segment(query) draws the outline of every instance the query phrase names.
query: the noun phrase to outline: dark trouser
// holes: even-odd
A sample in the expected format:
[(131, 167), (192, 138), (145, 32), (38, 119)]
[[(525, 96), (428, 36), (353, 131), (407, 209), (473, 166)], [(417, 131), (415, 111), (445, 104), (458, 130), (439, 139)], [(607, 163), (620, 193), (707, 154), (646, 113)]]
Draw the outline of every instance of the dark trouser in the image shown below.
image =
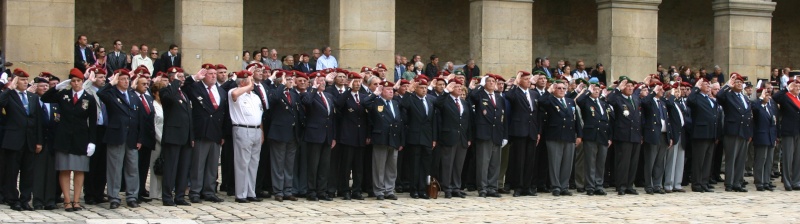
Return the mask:
[(411, 159), (411, 155), (405, 150), (401, 151), (398, 151), (397, 162), (397, 179), (395, 189), (399, 189), (397, 188), (400, 187), (406, 191), (410, 191), (411, 186), (410, 185), (411, 181), (413, 159)]
[(546, 146), (546, 141), (540, 141), (540, 143), (536, 146), (534, 162), (533, 166), (535, 170), (532, 176), (533, 179), (532, 184), (532, 190), (537, 190), (535, 188), (548, 189), (549, 177), (549, 167), (548, 154)]
[(569, 181), (572, 170), (575, 151), (575, 142), (555, 141), (547, 141), (548, 159), (550, 162), (549, 169), (550, 167), (550, 182), (554, 191), (568, 191), (569, 185)]
[(216, 196), (215, 194), (217, 175), (219, 169), (220, 149), (220, 145), (216, 142), (204, 140), (196, 141), (192, 152), (190, 169), (189, 169), (192, 186), (190, 188), (190, 197), (197, 197), (201, 196), (212, 197)]
[(224, 138), (230, 141), (222, 145), (221, 158), (221, 188), (225, 189), (227, 193), (228, 192), (235, 192), (235, 184), (234, 163), (233, 140), (232, 136), (225, 136)]
[(407, 149), (405, 147), (403, 151), (409, 150), (406, 153), (406, 160), (410, 160), (411, 163), (409, 167), (410, 183), (411, 188), (407, 191), (412, 192), (417, 191), (422, 193), (426, 192), (427, 178), (430, 174), (432, 159), (432, 151), (430, 147), (421, 145), (409, 145)]
[(606, 155), (605, 166), (606, 170), (604, 174), (605, 178), (604, 180), (604, 184), (603, 188), (608, 182), (607, 186), (616, 187), (615, 180), (616, 175), (615, 170), (615, 155), (616, 149), (615, 151), (616, 144), (612, 143), (612, 144), (608, 146), (607, 154)]
[(444, 192), (459, 192), (461, 187), (461, 176), (466, 156), (467, 147), (458, 145), (456, 146), (439, 146), (442, 156), (441, 187)]
[[(259, 192), (268, 191), (266, 192), (272, 191), (272, 180), (271, 175), (272, 173), (270, 161), (269, 144), (265, 144), (266, 142), (261, 144), (261, 150), (258, 166), (255, 183), (255, 191), (257, 195)], [(290, 129), (286, 131), (291, 131)]]
[[(161, 154), (164, 161), (164, 168), (162, 190), (162, 201), (166, 202), (181, 201), (185, 200), (186, 190), (188, 186), (189, 172), (191, 161), (192, 148), (187, 145), (176, 145), (164, 143), (162, 146), (162, 150)], [(194, 183), (198, 185), (203, 183)], [(174, 200), (173, 197), (173, 190), (174, 192)]]
[(140, 150), (138, 150), (138, 160), (139, 182), (139, 194), (141, 198), (142, 193), (147, 191), (145, 186), (149, 171), (151, 154), (154, 149), (142, 146)]
[(43, 151), (40, 153), (34, 155), (33, 180), (33, 206), (45, 206), (50, 205), (54, 206), (56, 203), (56, 195), (60, 190), (59, 184), (57, 181), (57, 174), (55, 170), (55, 155), (51, 147), (47, 146), (49, 151)]
[(725, 167), (725, 186), (734, 188), (738, 187), (742, 187), (745, 166), (747, 154), (748, 140), (740, 137), (725, 135), (724, 140), (725, 158), (726, 162)]
[(441, 180), (441, 176), (442, 176), (441, 172), (442, 166), (442, 155), (441, 148), (442, 147), (438, 146), (432, 149), (431, 159), (430, 174), (432, 178), (436, 178), (437, 180)]
[[(103, 200), (105, 193), (106, 184), (107, 154), (107, 145), (104, 143), (96, 143), (96, 149), (94, 154), (90, 158), (90, 170), (85, 174), (84, 199), (93, 199), (99, 202)], [(103, 139), (105, 134), (105, 126), (97, 126), (96, 131), (96, 139)]]
[(532, 140), (528, 137), (511, 137), (510, 143), (508, 168), (506, 174), (506, 185), (510, 185), (511, 188), (518, 190), (526, 189), (530, 188), (533, 180), (533, 174), (535, 171), (535, 163), (536, 153), (535, 149), (536, 145), (536, 141)]
[(770, 179), (772, 172), (772, 159), (774, 152), (774, 146), (755, 146), (754, 159), (754, 165), (753, 165), (755, 185), (757, 187), (769, 187)]
[(295, 156), (295, 160), (293, 174), (293, 193), (296, 195), (304, 195), (311, 192), (308, 191), (308, 169), (307, 171), (308, 163), (308, 144), (304, 141), (297, 141), (297, 150)]
[(327, 187), (327, 183), (328, 171), (330, 167), (330, 156), (331, 150), (330, 145), (322, 143), (308, 143), (308, 193), (312, 195), (315, 193), (320, 196), (326, 193)]
[(800, 151), (798, 151), (798, 147), (800, 147), (800, 136), (782, 136), (781, 139), (782, 156), (781, 157), (781, 164), (783, 180), (784, 187), (788, 188), (791, 187), (800, 187)]
[(477, 167), (476, 174), (477, 172), (476, 178), (478, 190), (482, 193), (496, 193), (498, 189), (499, 169), (501, 156), (500, 154), (501, 146), (495, 144), (490, 140), (477, 140), (475, 149), (476, 167)]
[(646, 143), (643, 150), (644, 158), (644, 170), (643, 170), (645, 185), (645, 189), (655, 190), (663, 188), (663, 181), (665, 170), (665, 161), (668, 141), (666, 133), (660, 133), (658, 144), (652, 144)]
[(337, 190), (339, 179), (337, 178), (340, 173), (342, 157), (343, 157), (340, 147), (338, 144), (333, 148), (331, 149), (329, 159), (328, 158), (329, 163), (329, 167), (326, 171), (327, 175), (326, 179), (327, 183), (326, 191), (330, 194), (331, 197), (335, 197), (335, 194)]
[(467, 188), (471, 187), (475, 188), (479, 188), (480, 180), (476, 180), (476, 173), (479, 168), (475, 162), (472, 162), (476, 160), (476, 152), (477, 144), (473, 144), (467, 148), (466, 156), (464, 161), (471, 161), (469, 162), (465, 162), (462, 171), (462, 188)]
[(711, 178), (717, 178), (721, 176), (722, 168), (722, 161), (724, 153), (723, 146), (723, 142), (718, 142), (720, 143), (715, 143), (713, 150), (712, 161), (710, 169), (710, 173), (709, 173)]
[(263, 163), (269, 163), (272, 171), (271, 178), (273, 188), (272, 190), (275, 196), (285, 197), (292, 196), (294, 192), (293, 192), (295, 159), (298, 147), (297, 142), (292, 138), (289, 142), (279, 142), (270, 140), (270, 151), (261, 153), (271, 153), (270, 157), (271, 161), (260, 161)]
[(639, 161), (639, 150), (641, 146), (639, 143), (625, 142), (616, 142), (615, 145), (615, 159), (616, 163), (615, 174), (616, 180), (615, 182), (617, 191), (632, 190), (633, 188), (633, 183), (636, 179), (637, 169)]
[[(363, 178), (361, 187), (362, 191), (367, 189), (367, 192), (374, 192), (368, 190), (373, 188), (372, 171), (373, 149), (373, 145), (369, 143), (364, 149), (362, 153), (362, 163), (360, 164), (362, 167), (362, 173), (367, 175), (363, 175)], [(354, 164), (357, 165), (359, 164)]]
[[(4, 191), (6, 200), (12, 203), (28, 203), (32, 199), (33, 177), (33, 171), (34, 153), (28, 150), (27, 144), (23, 144), (22, 150), (14, 150), (4, 149), (5, 159), (5, 184)], [(19, 176), (19, 188), (17, 188), (17, 179)]]
[(711, 172), (712, 168), (712, 158), (715, 146), (714, 140), (704, 139), (693, 139), (691, 143), (692, 145), (691, 155), (692, 155), (691, 167), (692, 171), (692, 187), (694, 188), (704, 186), (708, 184), (709, 180), (709, 176)]
[(585, 177), (586, 179), (584, 188), (588, 191), (599, 189), (603, 189), (605, 168), (606, 166), (607, 147), (603, 143), (591, 141), (582, 142), (584, 154), (584, 160)]
[[(363, 155), (364, 147), (351, 146), (343, 144), (338, 147), (341, 151), (342, 156), (342, 160), (340, 164), (340, 168), (337, 181), (339, 186), (338, 189), (339, 192), (352, 192), (354, 194), (358, 194), (362, 193), (362, 185), (364, 177), (363, 166)], [(353, 179), (352, 187), (350, 187), (349, 180), (351, 176), (351, 170), (352, 172), (352, 181)]]

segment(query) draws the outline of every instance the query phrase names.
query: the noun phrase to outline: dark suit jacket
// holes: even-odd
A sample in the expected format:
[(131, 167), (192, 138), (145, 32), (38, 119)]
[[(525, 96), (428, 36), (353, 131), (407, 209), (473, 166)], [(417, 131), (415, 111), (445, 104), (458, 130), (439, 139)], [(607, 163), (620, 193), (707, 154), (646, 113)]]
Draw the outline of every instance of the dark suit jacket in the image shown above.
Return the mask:
[(752, 109), (749, 100), (743, 90), (742, 93), (745, 101), (743, 103), (742, 98), (738, 97), (736, 93), (732, 91), (731, 87), (724, 85), (717, 94), (717, 102), (721, 105), (724, 112), (724, 134), (727, 135), (734, 136), (747, 139), (751, 137), (753, 133), (752, 118), (753, 120)]
[[(41, 122), (42, 124), (42, 129), (43, 139), (44, 143), (42, 152), (50, 153), (50, 154), (54, 153), (53, 146), (54, 148), (55, 138), (58, 127), (58, 123), (56, 120), (56, 116), (59, 112), (58, 109), (58, 105), (54, 103), (46, 103), (48, 102), (41, 101), (47, 104), (40, 105), (42, 118)], [(45, 106), (47, 107), (47, 112), (44, 111)]]
[(336, 103), (332, 95), (323, 91), (323, 96), (325, 96), (325, 101), (321, 98), (317, 89), (310, 89), (310, 91), (305, 93), (301, 96), (303, 105), (306, 111), (305, 116), (306, 124), (304, 132), (304, 141), (311, 143), (321, 143), (329, 146), (336, 135), (335, 117), (337, 116)]
[[(230, 115), (229, 117), (230, 112), (230, 108), (228, 105), (225, 112), (228, 116), (225, 116), (223, 122), (223, 135), (228, 139), (233, 136), (232, 135), (232, 121)], [(231, 80), (225, 82), (218, 86), (223, 90), (226, 96), (227, 98), (227, 93), (232, 89), (237, 87), (235, 83), (235, 81)]]
[(274, 89), (268, 91), (268, 96), (270, 108), (268, 111), (270, 115), (269, 130), (268, 129), (267, 139), (280, 142), (286, 142), (290, 141), (293, 134), (295, 140), (299, 141), (302, 140), (302, 129), (301, 122), (304, 118), (301, 110), (302, 106), (301, 101), (302, 103), (301, 97), (294, 91), (288, 91), (291, 97), (291, 101), (285, 96), (285, 86), (280, 85)]
[[(107, 67), (110, 71), (114, 71), (118, 69), (125, 68), (126, 68), (127, 60), (126, 53), (121, 51), (120, 50), (119, 57), (115, 56), (115, 52), (111, 51), (112, 52), (107, 52), (106, 55), (107, 60), (106, 63)], [(153, 71), (149, 71), (153, 74), (155, 74), (155, 72)], [(135, 68), (130, 69), (133, 70), (137, 68)]]
[[(672, 127), (670, 122), (669, 114), (666, 105), (667, 103), (661, 98), (656, 98), (656, 94), (654, 92), (650, 92), (642, 101), (641, 105), (643, 118), (642, 124), (643, 132), (644, 142), (649, 144), (656, 145), (660, 143), (662, 125), (661, 121), (663, 118), (663, 125), (666, 125), (666, 133), (669, 139), (673, 139), (673, 142), (678, 140), (672, 134)], [(658, 99), (658, 105), (656, 105), (654, 99)], [(664, 143), (669, 145), (669, 142)]]
[(87, 68), (84, 64), (83, 62), (87, 62), (89, 65), (93, 65), (96, 62), (94, 58), (92, 49), (87, 47), (85, 50), (84, 55), (85, 53), (86, 60), (84, 61), (83, 57), (81, 54), (80, 46), (79, 45), (75, 45), (74, 50), (74, 68), (78, 68), (81, 72), (85, 72)]
[[(142, 101), (142, 108), (139, 109), (141, 120), (141, 127), (140, 127), (142, 135), (141, 137), (142, 141), (142, 149), (149, 150), (154, 150), (156, 142), (155, 135), (155, 127), (154, 123), (155, 119), (155, 113), (153, 103), (153, 97), (147, 94), (143, 94), (145, 101)], [(143, 104), (146, 103), (150, 110), (149, 115), (146, 111)], [(141, 102), (141, 96), (140, 99)]]
[[(439, 67), (432, 64), (433, 63), (428, 63), (424, 69), (425, 75), (431, 79), (435, 78), (439, 70)], [(428, 81), (430, 81), (429, 79)]]
[(474, 115), (471, 109), (472, 107), (469, 101), (463, 99), (459, 99), (460, 104), (463, 109), (463, 113), (460, 113), (455, 102), (450, 94), (445, 94), (437, 98), (435, 104), (437, 110), (436, 117), (436, 124), (438, 132), (437, 145), (440, 145), (448, 147), (457, 146), (461, 146), (466, 148), (474, 135)]
[[(775, 102), (770, 101), (767, 105), (762, 104), (759, 99), (752, 101), (751, 106), (754, 118), (753, 120), (754, 126), (753, 144), (757, 146), (775, 146), (777, 138), (777, 115), (778, 109), (776, 106)], [(796, 122), (795, 125), (799, 125)]]
[(719, 103), (714, 103), (713, 108), (707, 97), (703, 96), (699, 88), (693, 87), (688, 97), (687, 103), (691, 110), (692, 124), (692, 132), (690, 138), (693, 139), (698, 139), (715, 140), (719, 137), (718, 133), (719, 117)]
[(786, 90), (781, 90), (773, 95), (773, 101), (779, 105), (780, 117), (780, 121), (778, 126), (778, 130), (781, 137), (788, 136), (797, 136), (800, 132), (800, 111), (800, 105), (795, 104), (788, 94), (792, 94)]
[(495, 104), (492, 104), (488, 94), (483, 88), (477, 88), (469, 93), (469, 98), (475, 110), (475, 134), (474, 138), (480, 140), (485, 140), (493, 142), (496, 145), (502, 145), (502, 140), (508, 138), (508, 129), (506, 113), (506, 107), (504, 98), (500, 96), (499, 92), (494, 92)]
[(100, 142), (96, 138), (97, 108), (95, 98), (85, 91), (80, 95), (77, 104), (72, 104), (72, 96), (73, 94), (71, 90), (64, 90), (58, 91), (54, 88), (51, 88), (42, 95), (42, 101), (58, 105), (59, 109), (59, 115), (58, 128), (55, 135), (54, 146), (55, 151), (78, 155), (87, 155), (86, 150), (89, 142), (96, 144)]
[(111, 145), (125, 145), (130, 149), (136, 148), (136, 143), (142, 143), (141, 138), (142, 134), (140, 129), (141, 115), (138, 110), (141, 110), (142, 103), (133, 90), (127, 89), (127, 96), (129, 103), (125, 101), (126, 96), (115, 86), (108, 84), (98, 91), (98, 97), (105, 103), (108, 116), (108, 122), (104, 138), (104, 142)]
[(161, 89), (159, 93), (164, 114), (164, 121), (162, 139), (162, 143), (184, 146), (190, 145), (194, 138), (192, 118), (192, 105), (190, 100), (183, 95), (180, 89), (180, 80), (175, 79), (166, 87)]
[[(668, 112), (669, 112), (669, 121), (672, 128), (672, 138), (676, 140), (681, 139), (681, 143), (685, 146), (688, 145), (689, 140), (686, 137), (689, 132), (689, 129), (692, 123), (692, 121), (688, 107), (684, 106), (681, 99), (677, 99), (675, 96), (671, 96), (665, 99)], [(683, 117), (683, 124), (681, 124), (681, 117)]]
[[(12, 89), (7, 89), (0, 94), (0, 106), (5, 111), (6, 115), (5, 135), (3, 137), (2, 148), (8, 150), (13, 150), (17, 151), (24, 150), (28, 150), (34, 152), (37, 144), (43, 144), (41, 124), (41, 109), (39, 103), (39, 97), (31, 92), (23, 91), (27, 96), (29, 104), (29, 113), (25, 111), (23, 103), (17, 91)], [(22, 147), (27, 145), (27, 149)]]
[(208, 92), (203, 82), (197, 82), (190, 77), (186, 77), (185, 83), (181, 88), (184, 93), (192, 103), (192, 117), (194, 129), (193, 132), (196, 140), (201, 140), (210, 141), (218, 143), (223, 139), (223, 121), (226, 116), (226, 111), (228, 106), (227, 93), (221, 88), (215, 88), (219, 96), (219, 104), (217, 109), (214, 108)]
[(514, 88), (504, 94), (510, 105), (510, 110), (509, 135), (516, 137), (528, 137), (530, 140), (537, 141), (537, 136), (540, 132), (540, 125), (538, 115), (539, 112), (538, 105), (539, 98), (535, 95), (534, 90), (528, 90), (528, 94), (530, 98), (530, 103), (527, 97), (521, 88)]
[(476, 64), (473, 69), (469, 69), (469, 68), (465, 66), (463, 69), (463, 70), (465, 74), (465, 79), (468, 83), (473, 77), (479, 77), (480, 75), (480, 69)]
[(169, 55), (169, 51), (168, 51), (164, 53), (163, 53), (160, 58), (162, 66), (162, 72), (164, 72), (171, 67), (181, 67), (181, 54), (179, 53), (175, 56), (174, 60), (171, 60)]
[[(620, 90), (615, 90), (607, 96), (608, 102), (613, 107), (613, 115), (615, 119), (612, 122), (612, 127), (613, 131), (612, 140), (615, 141), (635, 143), (640, 143), (642, 140), (642, 122), (640, 104), (641, 104), (635, 92), (631, 96), (633, 104), (632, 105), (631, 100), (625, 98)], [(628, 115), (625, 114), (627, 110)]]
[(586, 93), (579, 95), (576, 100), (581, 112), (583, 122), (583, 126), (582, 130), (583, 134), (582, 141), (587, 142), (596, 142), (602, 144), (600, 145), (608, 146), (608, 141), (611, 140), (612, 126), (610, 125), (613, 120), (614, 116), (609, 104), (602, 99), (597, 99), (597, 103), (594, 102), (590, 96), (589, 90)]
[[(350, 146), (361, 147), (366, 146), (367, 133), (370, 128), (368, 123), (367, 112), (362, 103), (356, 103), (355, 98), (350, 90), (345, 93), (340, 95), (336, 103), (339, 112), (339, 121), (337, 133), (337, 144), (344, 144)], [(359, 102), (362, 102), (367, 95), (365, 94), (359, 93)]]
[(539, 110), (540, 116), (546, 117), (542, 127), (544, 129), (542, 139), (550, 141), (556, 141), (575, 142), (577, 138), (581, 138), (583, 134), (581, 125), (577, 114), (578, 113), (574, 100), (569, 98), (564, 97), (564, 101), (566, 102), (566, 108), (554, 95), (550, 94), (539, 100)]
[(433, 147), (432, 143), (437, 139), (438, 131), (435, 125), (437, 112), (434, 106), (435, 102), (434, 98), (425, 95), (423, 99), (427, 102), (428, 108), (427, 112), (421, 99), (414, 93), (407, 93), (400, 105), (402, 111), (405, 115), (405, 123), (407, 132), (406, 137), (406, 145), (421, 145), (429, 147)]
[(309, 73), (315, 71), (315, 65), (317, 64), (311, 64), (310, 62), (306, 64), (309, 66), (307, 68), (304, 63), (298, 63), (298, 64), (294, 66), (294, 70), (300, 71), (304, 73)]
[(373, 145), (385, 145), (396, 149), (405, 145), (405, 137), (403, 116), (400, 109), (400, 102), (396, 99), (391, 99), (394, 113), (394, 116), (383, 98), (378, 95), (371, 94), (362, 101), (362, 103), (368, 111), (369, 121), (372, 128), (370, 136)]

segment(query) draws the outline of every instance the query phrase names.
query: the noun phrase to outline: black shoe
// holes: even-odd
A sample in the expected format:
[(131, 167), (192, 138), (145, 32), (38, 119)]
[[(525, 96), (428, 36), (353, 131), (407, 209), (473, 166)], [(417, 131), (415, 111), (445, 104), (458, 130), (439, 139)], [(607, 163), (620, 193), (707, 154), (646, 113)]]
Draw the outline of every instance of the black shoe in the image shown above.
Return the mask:
[(48, 206), (44, 206), (44, 210), (53, 210), (57, 209), (57, 206), (55, 205), (46, 205)]
[(577, 188), (577, 192), (580, 193), (584, 193), (585, 191), (585, 189), (583, 188)]
[(748, 190), (743, 187), (733, 187), (733, 191), (736, 192), (748, 192), (746, 191)]
[(510, 192), (511, 191), (504, 188), (500, 188), (499, 190), (498, 188), (498, 193), (503, 194), (509, 194)]
[(562, 190), (560, 194), (563, 196), (571, 196), (573, 195), (570, 191), (566, 190), (563, 191)]
[(145, 191), (141, 193), (140, 192), (140, 197), (150, 197), (149, 191)]
[(352, 193), (352, 198), (355, 200), (364, 200), (364, 198), (361, 193), (354, 193), (353, 195)]
[(246, 200), (253, 202), (260, 202), (264, 200), (259, 198), (253, 197), (247, 197)]
[(703, 187), (703, 191), (706, 192), (715, 192), (713, 190), (708, 187)]
[(326, 201), (333, 201), (332, 197), (329, 196), (331, 195), (326, 194), (322, 194), (322, 196), (318, 198), (321, 200)]
[(19, 211), (23, 211), (23, 208), (22, 208), (20, 203), (13, 203), (9, 205), (12, 210)]
[(664, 189), (658, 188), (654, 190), (654, 193), (663, 194), (667, 193), (663, 190)]
[(709, 182), (709, 184), (717, 184), (717, 181), (713, 179), (711, 179), (707, 182)]
[(397, 193), (404, 193), (405, 191), (404, 187), (402, 185), (398, 185), (395, 190)]
[(191, 204), (192, 203), (197, 203), (197, 204), (201, 203), (201, 200), (199, 196), (192, 196), (194, 197), (190, 197)]
[(388, 200), (397, 200), (399, 199), (395, 196), (397, 195), (391, 194), (389, 196), (388, 194), (385, 198)]
[(34, 211), (34, 208), (32, 207), (27, 203), (19, 203), (22, 205), (20, 205), (23, 210), (30, 211)]
[(319, 200), (317, 196), (315, 195), (309, 195), (308, 197), (307, 195), (307, 200), (310, 201), (317, 201)]
[(283, 202), (284, 198), (283, 200), (283, 197), (276, 195), (274, 196), (274, 200), (279, 202)]
[(111, 202), (109, 208), (112, 209), (116, 209), (121, 205), (117, 202)]
[(86, 198), (85, 200), (85, 204), (90, 205), (96, 205), (99, 203), (93, 198)]
[(351, 193), (349, 192), (344, 192), (343, 195), (343, 200), (351, 200)]
[(725, 190), (727, 192), (732, 192), (733, 190), (733, 188), (731, 187), (726, 187)]
[(176, 206), (176, 204), (172, 201), (162, 201), (163, 206)]
[(270, 198), (271, 196), (272, 195), (268, 192), (260, 191), (262, 192), (257, 192), (256, 195), (257, 198)]
[(419, 197), (417, 192), (412, 192), (411, 191), (410, 196), (412, 199), (416, 199), (419, 198)]
[(618, 195), (623, 196), (621, 195), (625, 195), (625, 192), (623, 190), (619, 190), (617, 191)]
[(191, 206), (191, 203), (187, 202), (184, 200), (176, 200), (175, 203), (176, 205), (183, 206)]
[(594, 193), (596, 195), (607, 195), (607, 193), (602, 189), (596, 189)]
[(240, 203), (248, 203), (250, 202), (246, 199), (237, 198), (236, 197), (235, 202)]
[(418, 194), (420, 199), (430, 199), (430, 197), (426, 194), (428, 193), (421, 192)]
[(283, 199), (289, 201), (298, 201), (298, 198), (294, 196), (284, 196)]
[(384, 196), (382, 195), (378, 195), (377, 197), (376, 195), (376, 200), (384, 200)]
[(495, 192), (490, 192), (486, 194), (488, 195), (486, 196), (490, 197), (494, 197), (498, 198), (502, 197), (499, 193)]
[(520, 197), (522, 194), (521, 190), (515, 190), (512, 196), (513, 197)]
[(450, 192), (445, 192), (445, 198), (447, 199), (451, 199), (452, 197), (452, 193)]
[(529, 189), (524, 191), (523, 190), (522, 195), (531, 196), (537, 196), (537, 192), (536, 189)]
[(44, 210), (44, 206), (38, 205), (34, 206), (33, 205), (34, 210)]
[(560, 190), (553, 190), (552, 193), (553, 196), (560, 196), (561, 194)]
[(222, 199), (216, 196), (208, 196), (204, 198), (206, 199), (204, 200), (209, 201), (215, 203), (224, 202), (224, 199)]
[(152, 200), (153, 199), (146, 198), (142, 196), (140, 196), (139, 198), (138, 196), (137, 202), (141, 204), (141, 203), (146, 202), (151, 202)]
[(595, 192), (594, 190), (590, 189), (589, 189), (585, 191), (588, 196), (593, 196)]
[(462, 198), (465, 198), (467, 195), (467, 193), (458, 191), (456, 192), (454, 192), (454, 196)]
[(487, 196), (485, 192), (480, 192), (479, 195), (479, 197), (484, 197), (485, 198)]
[(627, 194), (635, 195), (639, 195), (639, 193), (634, 189), (626, 189), (625, 192)]
[(131, 208), (138, 208), (141, 206), (135, 201), (128, 201), (127, 204), (128, 207)]

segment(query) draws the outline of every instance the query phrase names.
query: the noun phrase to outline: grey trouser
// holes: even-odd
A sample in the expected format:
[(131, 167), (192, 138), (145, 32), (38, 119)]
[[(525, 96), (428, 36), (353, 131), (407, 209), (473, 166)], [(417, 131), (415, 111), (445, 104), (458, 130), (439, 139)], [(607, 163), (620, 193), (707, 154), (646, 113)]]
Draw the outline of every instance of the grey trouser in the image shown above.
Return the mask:
[(442, 160), (441, 187), (444, 192), (448, 192), (459, 191), (462, 183), (461, 178), (463, 166), (467, 151), (467, 147), (461, 146), (441, 146)]
[[(603, 189), (604, 179), (606, 158), (608, 150), (608, 147), (599, 142), (589, 141), (582, 143), (583, 153), (584, 156), (583, 161), (584, 161), (585, 177), (586, 178), (584, 187), (587, 191), (599, 189)], [(577, 181), (578, 175), (576, 171), (576, 183)], [(576, 170), (578, 166), (576, 163)]]
[(124, 176), (126, 184), (126, 201), (137, 201), (139, 189), (138, 154), (137, 149), (129, 149), (126, 145), (108, 145), (107, 148), (107, 192), (110, 202), (120, 202), (119, 194), (123, 176)]
[(478, 140), (476, 146), (475, 150), (477, 173), (476, 181), (478, 184), (478, 191), (484, 193), (496, 193), (500, 174), (501, 149), (500, 145), (495, 145), (492, 141)]
[(293, 195), (293, 178), (295, 163), (295, 155), (297, 151), (297, 142), (293, 140), (288, 142), (284, 142), (270, 141), (270, 159), (272, 175), (271, 174), (273, 192), (276, 196), (287, 197)]
[(774, 147), (770, 146), (755, 146), (754, 155), (754, 167), (753, 165), (754, 174), (755, 186), (769, 187), (770, 179), (772, 172), (772, 166), (771, 162), (774, 155)]
[(781, 138), (781, 145), (782, 149), (781, 164), (782, 169), (783, 183), (785, 187), (800, 187), (800, 151), (798, 151), (798, 147), (800, 147), (800, 136), (785, 136)]
[(233, 126), (234, 150), (234, 158), (235, 188), (235, 198), (244, 199), (250, 197), (256, 197), (255, 190), (255, 184), (261, 150), (262, 138), (262, 130), (257, 128), (250, 128)]
[(744, 171), (748, 145), (747, 139), (735, 136), (726, 135), (724, 139), (725, 161), (726, 159), (725, 170), (725, 187), (742, 187)]
[(660, 189), (662, 186), (662, 181), (664, 176), (665, 164), (665, 159), (668, 143), (666, 133), (661, 133), (659, 136), (659, 144), (645, 144), (643, 152), (644, 154), (643, 175), (644, 173), (645, 188), (654, 189)]
[(216, 181), (220, 155), (220, 145), (214, 142), (202, 140), (203, 141), (195, 141), (195, 146), (193, 151), (189, 173), (190, 173), (190, 181), (192, 184), (190, 188), (190, 197), (209, 196), (215, 196)]
[(569, 187), (569, 181), (572, 170), (572, 163), (574, 159), (575, 149), (575, 142), (553, 141), (547, 141), (546, 143), (548, 155), (550, 176), (551, 187), (554, 191), (558, 190), (563, 191), (567, 191)]
[(664, 186), (666, 190), (682, 189), (681, 182), (682, 184), (685, 161), (685, 150), (683, 146), (684, 137), (681, 137), (672, 147), (672, 149), (667, 151), (665, 174), (665, 179)]
[(384, 145), (373, 145), (372, 164), (372, 172), (374, 192), (376, 196), (385, 196), (394, 194), (394, 188), (397, 177), (397, 160), (398, 150), (392, 147)]

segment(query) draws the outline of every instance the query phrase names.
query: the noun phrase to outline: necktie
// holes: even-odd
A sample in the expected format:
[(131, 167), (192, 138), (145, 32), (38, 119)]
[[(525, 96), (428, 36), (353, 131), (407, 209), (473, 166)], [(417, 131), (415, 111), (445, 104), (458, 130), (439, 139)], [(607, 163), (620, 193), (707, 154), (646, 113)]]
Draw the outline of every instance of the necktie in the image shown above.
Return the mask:
[[(209, 98), (215, 110), (218, 109), (218, 105), (216, 101), (215, 97), (211, 89), (212, 86), (209, 86), (207, 87)], [(149, 115), (149, 112), (148, 113)]]
[(23, 104), (26, 114), (29, 114), (29, 105), (27, 97), (26, 97), (24, 92), (19, 92), (20, 97), (23, 103)]
[(308, 71), (310, 71), (310, 69), (308, 65), (308, 63), (304, 63), (307, 70)]
[(530, 95), (526, 90), (524, 93), (526, 97), (530, 107), (530, 110), (533, 111), (534, 109), (530, 96)]
[(123, 95), (127, 104), (130, 105), (130, 101), (126, 90), (124, 93), (123, 91)]
[(661, 107), (658, 101), (658, 99), (655, 99), (655, 103), (657, 108), (658, 108), (659, 115), (659, 119), (664, 120), (664, 115)]
[(342, 94), (343, 93), (343, 89), (339, 89), (339, 93)]
[(496, 107), (496, 104), (493, 94), (489, 94), (491, 101), (492, 105)]
[[(148, 101), (145, 99), (144, 94), (141, 94), (140, 97), (141, 100), (145, 110), (148, 115), (151, 113)], [(212, 97), (212, 102), (214, 101)], [(215, 110), (216, 108), (216, 103), (215, 105)]]
[(323, 104), (328, 112), (329, 114), (329, 107), (326, 99), (323, 93), (321, 92), (320, 91), (319, 95), (323, 103)]
[(72, 102), (74, 106), (78, 101), (78, 96), (76, 92), (75, 94), (74, 92)]
[(566, 108), (567, 108), (567, 105), (564, 99), (562, 98), (561, 97), (560, 102), (561, 102), (563, 107)]
[(713, 108), (714, 106), (714, 102), (706, 95), (703, 96), (709, 101), (711, 107)]
[(48, 107), (46, 103), (41, 102), (41, 104), (40, 104), (42, 109), (43, 115), (43, 117), (46, 122), (49, 121), (49, 116)]
[(393, 118), (397, 118), (395, 116), (391, 102), (392, 101), (386, 100), (385, 99), (386, 104), (389, 109), (389, 110), (391, 113)]
[(462, 113), (462, 108), (460, 102), (461, 101), (457, 99), (453, 99), (455, 100), (455, 103), (457, 107), (459, 114), (460, 116)]
[(748, 109), (748, 105), (747, 102), (743, 96), (743, 94), (739, 93), (738, 92), (739, 97), (743, 104), (745, 109)]
[(255, 85), (255, 90), (260, 97), (262, 101), (264, 108), (268, 108), (268, 104), (267, 104), (265, 96), (262, 90), (261, 89), (260, 85)]
[(356, 93), (352, 96), (354, 96), (355, 101), (357, 105), (360, 105), (360, 100), (358, 94), (359, 93)]
[(632, 99), (632, 96), (628, 96), (628, 98), (632, 106), (636, 106), (635, 105)]
[(424, 97), (420, 98), (420, 99), (422, 102), (423, 103), (426, 115), (430, 112), (429, 111), (428, 105)]
[(592, 100), (596, 103), (600, 111), (601, 115), (604, 115), (604, 110), (602, 106), (597, 99)]
[(287, 99), (288, 104), (290, 104), (291, 106), (292, 102), (291, 96), (288, 90), (287, 90), (284, 92)]

